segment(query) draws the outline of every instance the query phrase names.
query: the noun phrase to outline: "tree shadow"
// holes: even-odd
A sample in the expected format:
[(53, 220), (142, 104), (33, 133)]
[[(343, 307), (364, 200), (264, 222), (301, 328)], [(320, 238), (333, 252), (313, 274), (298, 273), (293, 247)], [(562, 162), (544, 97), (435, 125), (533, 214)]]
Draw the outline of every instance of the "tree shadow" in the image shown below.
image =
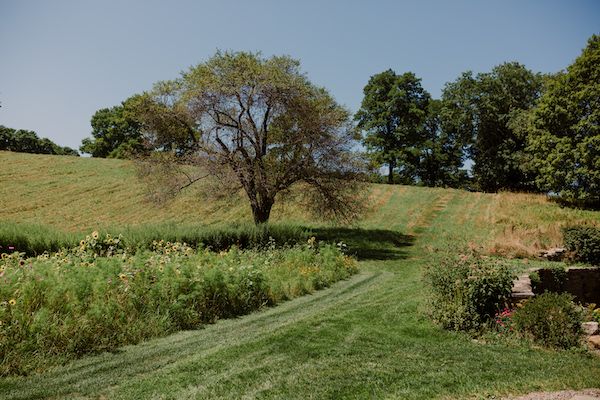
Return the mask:
[(557, 196), (546, 196), (550, 201), (556, 203), (561, 207), (573, 209), (578, 209), (590, 211), (600, 211), (600, 200), (596, 199), (588, 200), (584, 200), (564, 199)]
[(380, 229), (350, 228), (330, 227), (311, 228), (311, 230), (318, 240), (333, 242), (337, 242), (341, 241), (348, 246), (348, 253), (360, 260), (388, 260), (403, 259), (407, 257), (406, 247), (412, 246), (415, 240), (414, 236), (406, 235), (396, 231)]

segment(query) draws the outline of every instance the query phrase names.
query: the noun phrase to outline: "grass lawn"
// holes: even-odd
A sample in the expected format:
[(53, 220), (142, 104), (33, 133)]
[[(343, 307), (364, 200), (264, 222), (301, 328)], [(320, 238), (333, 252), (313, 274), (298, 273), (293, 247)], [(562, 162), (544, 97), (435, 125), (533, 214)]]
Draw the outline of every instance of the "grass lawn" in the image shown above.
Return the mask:
[[(353, 227), (337, 228), (305, 220), (319, 236), (345, 240), (360, 259), (360, 273), (327, 289), (240, 318), (221, 321), (197, 331), (187, 331), (124, 348), (117, 352), (87, 357), (35, 376), (0, 378), (0, 399), (65, 398), (123, 399), (286, 398), (391, 398), (408, 399), (457, 398), (484, 398), (542, 390), (600, 387), (600, 358), (583, 352), (551, 351), (518, 344), (476, 342), (466, 335), (447, 332), (433, 325), (427, 317), (427, 293), (422, 281), (423, 268), (436, 261), (436, 249), (466, 245), (487, 245), (505, 234), (508, 226), (513, 225), (513, 231), (525, 231), (537, 219), (540, 226), (557, 226), (569, 219), (599, 221), (599, 213), (566, 210), (528, 195), (485, 195), (454, 190), (377, 186), (373, 190), (371, 211), (361, 224)], [(51, 223), (48, 211), (33, 209), (17, 211), (13, 200), (1, 218), (31, 220), (38, 214), (42, 222)], [(123, 203), (124, 217), (111, 223), (129, 223), (137, 218), (133, 206)], [(554, 240), (543, 235), (552, 229), (523, 235), (521, 244), (536, 235), (541, 240)], [(122, 163), (104, 160), (99, 164), (122, 168)], [(168, 218), (168, 211), (159, 211), (152, 218)], [(75, 196), (73, 200), (85, 205), (92, 200)], [(283, 219), (286, 213), (280, 212), (274, 219)], [(206, 212), (195, 208), (186, 213)], [(73, 213), (72, 220), (85, 218)], [(14, 156), (1, 153), (0, 159)], [(511, 214), (507, 207), (520, 210)], [(92, 160), (75, 160), (84, 164)], [(65, 229), (74, 228), (66, 222)]]

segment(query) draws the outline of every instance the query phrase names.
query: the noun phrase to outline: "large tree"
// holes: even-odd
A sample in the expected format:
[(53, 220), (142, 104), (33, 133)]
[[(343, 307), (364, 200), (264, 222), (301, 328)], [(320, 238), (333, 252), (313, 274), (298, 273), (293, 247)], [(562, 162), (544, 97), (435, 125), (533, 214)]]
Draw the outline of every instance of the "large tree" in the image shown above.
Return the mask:
[(155, 148), (173, 136), (190, 138), (188, 147), (181, 151), (155, 152), (142, 164), (141, 170), (146, 177), (154, 178), (164, 174), (168, 179), (162, 181), (174, 186), (173, 193), (205, 176), (213, 176), (219, 192), (242, 188), (249, 199), (255, 223), (259, 224), (267, 221), (278, 194), (287, 192), (295, 185), (302, 185), (301, 193), (311, 199), (310, 208), (336, 217), (351, 217), (357, 209), (357, 178), (361, 172), (360, 165), (351, 151), (355, 143), (349, 112), (335, 102), (325, 89), (312, 85), (299, 68), (299, 62), (285, 56), (265, 59), (258, 54), (242, 52), (218, 52), (213, 58), (188, 70), (177, 80), (158, 83), (138, 111), (149, 143)]
[(600, 204), (600, 36), (594, 35), (589, 40), (586, 48), (565, 73), (558, 74), (550, 83), (548, 88), (535, 108), (530, 114), (529, 147), (534, 156), (533, 162), (539, 173), (537, 182), (541, 190), (558, 192), (565, 200), (596, 204)]
[(478, 187), (485, 191), (495, 191), (502, 189), (530, 190), (534, 188), (535, 175), (529, 167), (529, 157), (526, 151), (526, 136), (519, 130), (514, 129), (514, 120), (523, 112), (533, 107), (541, 94), (543, 83), (543, 75), (534, 73), (518, 63), (513, 62), (495, 66), (490, 73), (481, 73), (475, 76), (470, 71), (462, 74), (456, 81), (446, 84), (442, 97), (443, 102), (442, 121), (444, 131), (460, 139), (467, 150), (467, 156), (474, 161), (473, 174)]
[(364, 95), (360, 110), (356, 113), (355, 118), (358, 122), (358, 128), (365, 132), (364, 144), (372, 160), (379, 165), (386, 164), (388, 168), (388, 183), (394, 183), (394, 171), (399, 167), (399, 172), (404, 178), (412, 181), (415, 175), (421, 147), (423, 141), (422, 130), (427, 113), (430, 96), (422, 87), (419, 79), (414, 74), (409, 72), (399, 75), (390, 69), (371, 77), (363, 91)]

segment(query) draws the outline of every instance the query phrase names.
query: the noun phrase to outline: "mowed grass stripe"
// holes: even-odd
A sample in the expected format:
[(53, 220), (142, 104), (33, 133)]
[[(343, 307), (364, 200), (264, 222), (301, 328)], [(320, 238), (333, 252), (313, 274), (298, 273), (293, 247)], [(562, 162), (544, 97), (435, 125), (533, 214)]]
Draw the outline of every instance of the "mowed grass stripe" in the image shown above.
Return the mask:
[[(322, 308), (317, 302), (310, 305), (314, 308), (306, 318), (299, 319), (281, 329), (274, 331), (271, 335), (223, 348), (219, 352), (208, 354), (202, 357), (192, 357), (186, 362), (174, 364), (165, 370), (125, 384), (107, 393), (109, 398), (151, 397), (158, 398), (187, 398), (190, 393), (201, 398), (247, 396), (251, 393), (261, 391), (260, 387), (265, 378), (272, 381), (268, 388), (280, 390), (288, 385), (288, 378), (299, 373), (305, 368), (314, 369), (314, 362), (326, 369), (327, 363), (321, 364), (324, 348), (328, 348), (332, 355), (336, 354), (341, 355), (352, 353), (355, 346), (362, 346), (361, 338), (364, 334), (364, 322), (376, 318), (385, 318), (385, 315), (376, 315), (369, 312), (374, 304), (378, 304), (382, 307), (389, 307), (389, 296), (393, 287), (393, 274), (386, 273), (372, 285), (353, 289), (354, 295), (349, 299), (337, 302), (330, 307)], [(377, 345), (377, 340), (366, 334), (365, 338), (373, 345)], [(249, 379), (256, 374), (260, 380)], [(164, 386), (167, 390), (155, 390)], [(295, 396), (299, 396), (302, 391), (298, 391)], [(196, 371), (203, 371), (200, 376)], [(410, 308), (414, 310), (414, 304)], [(363, 311), (357, 314), (357, 310)]]
[[(423, 300), (416, 283), (418, 267), (402, 274), (392, 274), (390, 279), (381, 281), (351, 303), (337, 303), (335, 307), (300, 320), (256, 341), (246, 341), (200, 357), (194, 357), (138, 379), (132, 379), (104, 393), (108, 399), (146, 398), (167, 399), (190, 398), (246, 398), (260, 394), (259, 398), (357, 398), (378, 397), (420, 399), (454, 396), (461, 398), (478, 393), (504, 393), (539, 385), (550, 387), (567, 383), (576, 387), (591, 386), (600, 372), (599, 363), (589, 359), (582, 362), (577, 354), (560, 354), (520, 347), (475, 344), (466, 336), (449, 334), (440, 330), (415, 312)], [(569, 373), (570, 368), (587, 368), (581, 377)]]

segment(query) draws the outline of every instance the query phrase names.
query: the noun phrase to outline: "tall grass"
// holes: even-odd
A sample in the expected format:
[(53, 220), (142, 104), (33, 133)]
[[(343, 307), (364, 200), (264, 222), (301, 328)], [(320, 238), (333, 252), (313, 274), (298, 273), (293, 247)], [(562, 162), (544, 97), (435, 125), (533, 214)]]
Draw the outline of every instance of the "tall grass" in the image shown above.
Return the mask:
[(488, 199), (485, 212), (479, 216), (480, 223), (490, 225), (494, 231), (492, 238), (486, 247), (490, 253), (514, 257), (536, 257), (542, 249), (563, 246), (562, 228), (567, 225), (584, 224), (595, 226), (600, 226), (600, 213), (589, 210), (562, 207), (553, 202), (543, 195), (503, 192), (491, 195), (486, 195)]
[[(246, 224), (212, 227), (197, 225), (185, 225), (169, 223), (120, 227), (114, 227), (100, 230), (100, 234), (122, 235), (124, 244), (134, 251), (151, 248), (153, 241), (163, 240), (173, 242), (183, 242), (194, 247), (208, 248), (216, 251), (225, 250), (235, 245), (240, 248), (248, 248), (261, 247), (271, 243), (280, 246), (284, 244), (292, 244), (306, 241), (312, 234), (309, 229), (293, 224), (273, 224), (257, 226), (252, 224)], [(69, 249), (77, 246), (82, 236), (91, 232), (69, 233), (38, 224), (28, 224), (9, 222), (0, 223), (0, 253), (16, 251), (32, 256), (41, 254), (45, 252), (55, 252), (61, 249)]]
[(36, 255), (45, 252), (55, 252), (63, 248), (68, 248), (75, 247), (79, 241), (81, 235), (63, 232), (53, 228), (39, 224), (24, 224), (9, 222), (2, 222), (0, 225), (0, 253), (11, 253), (15, 251), (26, 253), (28, 255)]

